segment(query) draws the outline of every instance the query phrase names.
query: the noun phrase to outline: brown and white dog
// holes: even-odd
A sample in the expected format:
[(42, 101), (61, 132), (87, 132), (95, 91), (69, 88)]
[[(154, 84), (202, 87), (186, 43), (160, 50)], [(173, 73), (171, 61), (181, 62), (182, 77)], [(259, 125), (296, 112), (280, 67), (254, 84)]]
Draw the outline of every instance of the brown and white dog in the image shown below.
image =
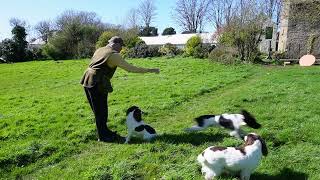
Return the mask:
[(219, 176), (224, 172), (232, 174), (240, 174), (241, 180), (249, 180), (251, 174), (257, 167), (264, 154), (265, 157), (268, 153), (267, 147), (265, 141), (258, 135), (254, 133), (251, 133), (244, 137), (245, 141), (242, 147), (222, 147), (212, 146), (205, 149), (202, 153), (198, 155), (197, 160), (202, 166), (201, 170), (206, 180), (212, 179), (217, 176)]
[(156, 137), (157, 134), (156, 133), (155, 129), (148, 125), (144, 123), (144, 122), (142, 119), (142, 115), (143, 113), (140, 108), (136, 106), (129, 107), (126, 113), (127, 117), (126, 119), (126, 123), (128, 131), (128, 135), (126, 138), (125, 144), (126, 143), (128, 143), (130, 141), (131, 137), (136, 137), (141, 138), (145, 140), (149, 141)]
[(200, 131), (212, 126), (217, 126), (222, 127), (226, 129), (231, 130), (230, 135), (242, 139), (244, 133), (241, 129), (241, 126), (246, 125), (247, 125), (252, 128), (257, 129), (261, 127), (261, 126), (256, 120), (248, 111), (244, 110), (242, 110), (240, 114), (229, 114), (227, 113), (219, 115), (203, 115), (196, 118), (194, 119), (197, 123), (197, 125), (195, 125), (190, 128), (189, 128), (185, 130), (189, 132), (192, 131)]

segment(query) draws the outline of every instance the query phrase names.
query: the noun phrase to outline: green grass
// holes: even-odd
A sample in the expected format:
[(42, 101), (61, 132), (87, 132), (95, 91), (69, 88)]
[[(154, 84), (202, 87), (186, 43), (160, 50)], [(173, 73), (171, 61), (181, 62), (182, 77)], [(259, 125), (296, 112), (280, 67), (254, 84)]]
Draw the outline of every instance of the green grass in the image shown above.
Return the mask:
[[(206, 60), (184, 59), (158, 59), (132, 60), (131, 63), (146, 67), (160, 67), (161, 74), (132, 74), (119, 69), (113, 79), (114, 91), (109, 97), (109, 127), (126, 136), (125, 111), (130, 105), (138, 105), (147, 113), (144, 117), (145, 121), (153, 126), (161, 134), (154, 142), (148, 143), (137, 141), (127, 145), (97, 142), (93, 116), (79, 81), (88, 63), (88, 60), (80, 60), (32, 62), (12, 64), (0, 64), (0, 178), (5, 179), (173, 179), (202, 179), (199, 166), (196, 162), (196, 156), (210, 145), (237, 146), (242, 142), (229, 136), (224, 129), (212, 128), (202, 132), (189, 134), (182, 131), (193, 124), (193, 118), (199, 115), (210, 113), (239, 112), (243, 107), (254, 114), (263, 127), (255, 132), (261, 134), (268, 144), (269, 154), (254, 173), (251, 179), (320, 179), (320, 122), (319, 98), (320, 92), (320, 76), (319, 66), (304, 68), (296, 66), (278, 67), (248, 65), (228, 66), (212, 63)], [(235, 179), (231, 177), (222, 177), (221, 179)]]

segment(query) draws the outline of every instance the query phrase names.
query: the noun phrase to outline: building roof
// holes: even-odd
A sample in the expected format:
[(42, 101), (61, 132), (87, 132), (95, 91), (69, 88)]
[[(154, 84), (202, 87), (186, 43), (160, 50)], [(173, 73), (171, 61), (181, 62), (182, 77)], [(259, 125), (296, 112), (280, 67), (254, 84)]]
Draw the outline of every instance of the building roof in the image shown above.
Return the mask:
[(40, 38), (36, 39), (30, 40), (29, 44), (32, 45), (43, 45), (46, 43)]
[(189, 39), (194, 36), (200, 36), (202, 40), (203, 43), (210, 44), (216, 44), (216, 40), (213, 37), (213, 33), (194, 33), (192, 34), (182, 34), (168, 35), (162, 36), (144, 37), (139, 37), (148, 45), (163, 45), (167, 43), (170, 43), (176, 45), (182, 45), (186, 44)]

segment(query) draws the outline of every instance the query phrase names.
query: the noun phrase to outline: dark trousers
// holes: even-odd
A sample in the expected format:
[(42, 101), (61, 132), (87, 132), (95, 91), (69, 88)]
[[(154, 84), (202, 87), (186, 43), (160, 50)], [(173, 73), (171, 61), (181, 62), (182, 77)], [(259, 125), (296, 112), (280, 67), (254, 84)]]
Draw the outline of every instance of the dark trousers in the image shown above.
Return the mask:
[(95, 87), (89, 88), (84, 87), (85, 92), (90, 105), (95, 117), (96, 125), (99, 139), (102, 140), (107, 139), (111, 132), (107, 127), (108, 113), (108, 93), (104, 92), (101, 92), (101, 90), (99, 90), (98, 85), (93, 86)]

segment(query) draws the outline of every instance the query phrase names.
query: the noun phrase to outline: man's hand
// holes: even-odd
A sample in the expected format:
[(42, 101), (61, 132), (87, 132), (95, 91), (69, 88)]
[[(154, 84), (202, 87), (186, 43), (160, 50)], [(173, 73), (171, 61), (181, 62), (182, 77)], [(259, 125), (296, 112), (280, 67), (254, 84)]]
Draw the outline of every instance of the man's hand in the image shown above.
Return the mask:
[(149, 72), (153, 73), (158, 74), (160, 73), (160, 69), (158, 68), (151, 68), (153, 69), (149, 69)]

